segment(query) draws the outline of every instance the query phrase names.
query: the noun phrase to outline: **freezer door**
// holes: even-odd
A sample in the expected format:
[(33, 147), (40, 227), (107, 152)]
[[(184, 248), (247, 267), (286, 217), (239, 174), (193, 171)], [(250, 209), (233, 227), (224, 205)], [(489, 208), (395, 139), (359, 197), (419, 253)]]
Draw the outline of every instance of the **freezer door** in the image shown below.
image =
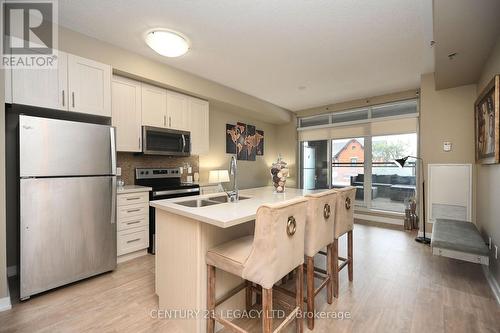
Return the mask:
[(19, 123), (19, 141), (20, 177), (35, 177), (97, 175), (114, 175), (116, 168), (115, 136), (114, 128), (108, 126), (28, 116), (21, 115)]
[(91, 177), (39, 178), (21, 179), (20, 183), (20, 249), (21, 253), (20, 264), (20, 293), (22, 298), (97, 274), (112, 270), (116, 267), (116, 177), (105, 176), (101, 177)]

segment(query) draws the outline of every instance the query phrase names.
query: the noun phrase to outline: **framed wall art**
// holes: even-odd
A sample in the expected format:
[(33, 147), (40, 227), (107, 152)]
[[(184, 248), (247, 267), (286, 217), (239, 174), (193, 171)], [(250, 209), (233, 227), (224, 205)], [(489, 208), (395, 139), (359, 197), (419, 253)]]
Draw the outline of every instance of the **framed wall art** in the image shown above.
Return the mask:
[(483, 164), (496, 164), (500, 162), (500, 132), (499, 134), (500, 124), (499, 106), (500, 100), (500, 75), (496, 75), (481, 93), (475, 103), (475, 145), (476, 163)]

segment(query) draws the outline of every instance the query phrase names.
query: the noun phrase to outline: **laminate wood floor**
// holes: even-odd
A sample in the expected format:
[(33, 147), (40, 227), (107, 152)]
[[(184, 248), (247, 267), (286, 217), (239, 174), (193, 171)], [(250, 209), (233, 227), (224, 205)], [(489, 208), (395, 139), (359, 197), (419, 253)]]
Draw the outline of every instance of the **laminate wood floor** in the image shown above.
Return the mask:
[[(316, 297), (317, 311), (341, 311), (350, 313), (351, 319), (338, 320), (332, 319), (317, 319), (314, 332), (417, 332), (421, 333), (442, 332), (500, 332), (500, 307), (496, 302), (479, 265), (467, 263), (431, 255), (430, 248), (414, 241), (415, 233), (356, 224), (354, 231), (354, 282), (349, 284), (346, 269), (340, 273), (340, 297), (331, 305), (326, 304), (325, 289)], [(154, 257), (150, 255), (119, 264), (115, 272), (105, 274), (33, 297), (28, 301), (14, 304), (13, 309), (0, 313), (0, 332), (176, 332), (175, 324), (168, 320), (151, 318), (150, 312), (157, 307), (158, 301), (154, 291)], [(260, 320), (239, 320), (242, 325), (253, 332), (260, 332)], [(345, 256), (347, 242), (342, 239), (340, 254)], [(294, 332), (293, 323), (287, 331)]]

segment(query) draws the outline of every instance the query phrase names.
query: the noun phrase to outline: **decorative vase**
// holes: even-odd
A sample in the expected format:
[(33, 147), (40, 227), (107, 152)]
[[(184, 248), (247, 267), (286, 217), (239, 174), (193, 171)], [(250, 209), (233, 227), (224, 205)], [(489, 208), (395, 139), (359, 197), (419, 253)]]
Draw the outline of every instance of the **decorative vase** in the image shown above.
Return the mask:
[(286, 162), (282, 160), (281, 156), (279, 156), (276, 162), (273, 163), (271, 169), (271, 176), (274, 188), (274, 192), (277, 193), (281, 193), (285, 192), (286, 178), (287, 178), (289, 174), (289, 170)]

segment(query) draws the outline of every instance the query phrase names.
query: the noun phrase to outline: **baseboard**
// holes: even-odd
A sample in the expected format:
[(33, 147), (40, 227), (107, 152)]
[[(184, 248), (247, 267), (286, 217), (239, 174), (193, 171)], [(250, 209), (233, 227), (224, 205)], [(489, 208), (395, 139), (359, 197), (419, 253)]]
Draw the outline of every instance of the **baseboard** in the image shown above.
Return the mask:
[(491, 274), (489, 270), (488, 266), (482, 265), (483, 271), (493, 293), (496, 299), (498, 305), (499, 304), (500, 306), (500, 288), (496, 280)]
[(142, 249), (144, 250), (141, 250), (130, 253), (123, 255), (117, 257), (117, 263), (121, 263), (137, 258), (148, 254), (147, 249)]
[(17, 266), (15, 265), (13, 266), (8, 266), (7, 269), (7, 276), (10, 277), (16, 276), (18, 273)]
[(0, 312), (10, 310), (12, 307), (9, 290), (8, 281), (7, 282), (7, 296), (3, 298), (0, 298)]
[(389, 217), (372, 215), (359, 213), (355, 213), (353, 218), (357, 219), (367, 221), (397, 225), (403, 226), (404, 225), (404, 221), (400, 218), (393, 218)]

